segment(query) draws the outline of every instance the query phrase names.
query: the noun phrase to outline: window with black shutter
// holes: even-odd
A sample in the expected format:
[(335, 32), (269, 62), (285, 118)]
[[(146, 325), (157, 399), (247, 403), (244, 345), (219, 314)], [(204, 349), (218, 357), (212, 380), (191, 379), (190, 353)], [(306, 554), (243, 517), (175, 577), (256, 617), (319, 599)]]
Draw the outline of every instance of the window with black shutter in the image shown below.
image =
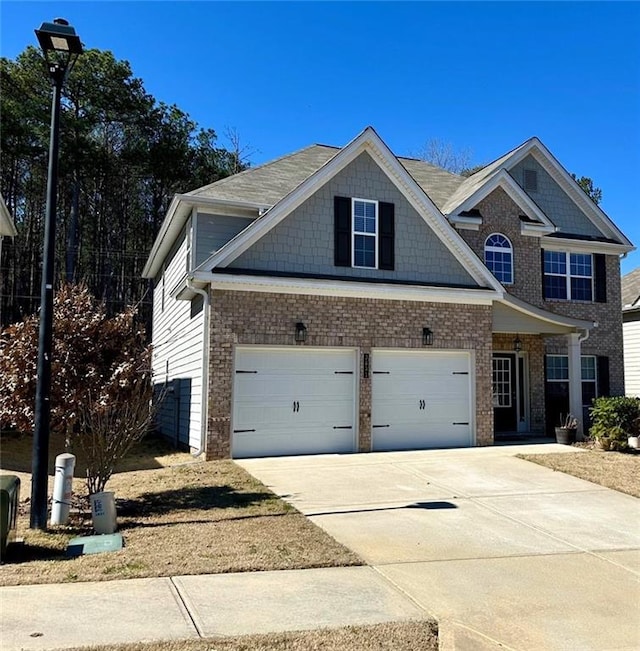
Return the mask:
[(394, 204), (363, 199), (335, 196), (334, 201), (334, 262), (336, 266), (389, 270), (393, 270), (395, 263), (395, 242)]

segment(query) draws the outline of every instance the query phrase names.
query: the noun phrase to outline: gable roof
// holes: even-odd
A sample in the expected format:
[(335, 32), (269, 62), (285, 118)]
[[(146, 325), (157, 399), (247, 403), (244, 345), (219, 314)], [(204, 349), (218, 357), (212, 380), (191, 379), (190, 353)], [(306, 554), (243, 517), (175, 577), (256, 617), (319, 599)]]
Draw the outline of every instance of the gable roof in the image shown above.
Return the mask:
[[(341, 148), (318, 144), (314, 144), (298, 151), (189, 192), (185, 196), (230, 201), (251, 202), (269, 207), (276, 204), (312, 174), (318, 170), (340, 152)], [(448, 198), (465, 179), (464, 178), (418, 159), (397, 157), (397, 159), (436, 205), (441, 208)]]
[(443, 207), (443, 211), (447, 216), (456, 213), (463, 205), (477, 203), (476, 197), (488, 181), (502, 170), (508, 170), (524, 159), (527, 155), (532, 155), (543, 168), (602, 234), (607, 238), (621, 245), (628, 251), (634, 248), (632, 244), (628, 239), (599, 206), (593, 202), (566, 170), (537, 137), (532, 137), (519, 146), (493, 162), (467, 179), (450, 198)]
[(225, 267), (284, 219), (316, 191), (362, 153), (367, 152), (423, 219), (454, 257), (465, 266), (467, 273), (482, 287), (490, 287), (502, 295), (503, 287), (482, 263), (469, 246), (451, 226), (427, 194), (395, 156), (372, 127), (368, 127), (326, 163), (283, 198), (272, 208), (237, 235), (200, 265), (199, 269), (208, 271), (218, 267)]
[[(404, 178), (401, 185), (411, 179), (412, 192), (421, 197), (418, 203), (425, 202), (441, 216), (446, 215), (452, 224), (465, 221), (458, 213), (472, 207), (486, 195), (488, 190), (500, 186), (527, 214), (526, 231), (549, 235), (555, 227), (550, 219), (509, 174), (507, 170), (531, 153), (567, 194), (604, 235), (613, 253), (633, 250), (633, 245), (602, 210), (590, 200), (580, 187), (537, 138), (533, 137), (467, 178), (454, 174), (418, 159), (397, 157), (382, 143), (388, 160), (392, 160), (396, 179)], [(226, 207), (260, 219), (265, 211), (269, 212), (310, 178), (327, 166), (346, 148), (315, 144), (259, 166), (174, 197), (154, 243), (142, 275), (150, 279), (156, 275), (175, 238), (192, 212), (192, 207)], [(368, 132), (380, 140), (373, 128), (369, 127), (357, 138)]]
[(622, 304), (623, 308), (640, 308), (640, 266), (634, 270), (623, 276), (621, 280), (622, 300)]

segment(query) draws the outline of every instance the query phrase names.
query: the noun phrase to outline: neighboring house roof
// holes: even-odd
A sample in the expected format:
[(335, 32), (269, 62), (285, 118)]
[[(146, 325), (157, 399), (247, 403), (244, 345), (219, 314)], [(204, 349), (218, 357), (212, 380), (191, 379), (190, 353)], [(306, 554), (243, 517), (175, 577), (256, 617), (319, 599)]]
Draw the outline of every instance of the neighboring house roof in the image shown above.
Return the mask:
[(623, 276), (621, 280), (622, 298), (622, 307), (628, 309), (640, 309), (640, 266), (634, 270)]
[(0, 237), (7, 236), (13, 237), (17, 235), (17, 232), (11, 215), (2, 196), (0, 194)]

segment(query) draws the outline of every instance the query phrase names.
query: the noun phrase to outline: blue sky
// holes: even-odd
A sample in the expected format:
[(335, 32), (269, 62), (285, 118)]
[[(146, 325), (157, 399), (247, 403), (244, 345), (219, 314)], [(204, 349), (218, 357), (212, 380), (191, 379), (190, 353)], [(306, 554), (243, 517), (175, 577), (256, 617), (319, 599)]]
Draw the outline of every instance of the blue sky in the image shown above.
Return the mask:
[[(234, 128), (251, 151), (254, 166), (315, 142), (342, 146), (371, 124), (397, 155), (411, 155), (432, 137), (450, 143), (457, 149), (471, 149), (474, 163), (487, 163), (534, 135), (539, 136), (569, 171), (591, 177), (603, 191), (602, 207), (637, 246), (640, 241), (640, 2), (256, 2), (88, 2), (39, 2), (3, 0), (0, 5), (0, 54), (13, 58), (35, 40), (33, 30), (54, 17), (65, 17), (76, 29), (86, 47), (112, 50), (117, 58), (126, 59), (157, 100), (177, 104), (202, 126), (214, 128), (222, 138), (226, 128)], [(623, 273), (640, 265), (640, 251), (622, 261)]]

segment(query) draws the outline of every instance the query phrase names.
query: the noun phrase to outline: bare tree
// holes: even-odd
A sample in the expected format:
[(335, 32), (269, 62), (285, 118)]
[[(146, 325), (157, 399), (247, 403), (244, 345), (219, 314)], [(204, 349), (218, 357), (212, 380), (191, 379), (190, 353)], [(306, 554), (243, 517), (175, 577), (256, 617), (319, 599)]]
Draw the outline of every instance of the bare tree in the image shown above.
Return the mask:
[(246, 169), (249, 165), (249, 159), (258, 152), (251, 144), (242, 144), (240, 135), (235, 127), (226, 126), (224, 130), (224, 135), (228, 143), (228, 151), (231, 155), (233, 166), (231, 173), (234, 174)]
[(412, 156), (418, 158), (455, 174), (460, 174), (462, 171), (471, 167), (472, 151), (470, 148), (456, 149), (452, 143), (436, 138), (432, 138), (424, 143)]

